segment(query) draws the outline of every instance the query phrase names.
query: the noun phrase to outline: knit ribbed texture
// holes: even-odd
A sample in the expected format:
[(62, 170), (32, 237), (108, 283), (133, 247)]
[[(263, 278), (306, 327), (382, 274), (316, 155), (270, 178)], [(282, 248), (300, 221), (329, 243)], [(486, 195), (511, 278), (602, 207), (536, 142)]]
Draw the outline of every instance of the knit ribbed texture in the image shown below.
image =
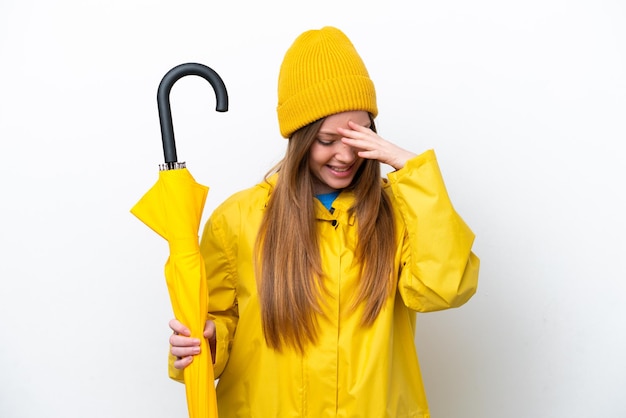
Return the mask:
[(278, 86), (278, 101), (277, 112), (281, 136), (288, 138), (299, 129), (326, 116), (346, 111), (361, 110), (369, 112), (375, 117), (378, 112), (374, 85), (362, 60), (351, 42), (343, 32), (333, 27), (325, 27), (318, 30), (312, 30), (305, 32), (298, 37), (286, 53), (280, 70)]

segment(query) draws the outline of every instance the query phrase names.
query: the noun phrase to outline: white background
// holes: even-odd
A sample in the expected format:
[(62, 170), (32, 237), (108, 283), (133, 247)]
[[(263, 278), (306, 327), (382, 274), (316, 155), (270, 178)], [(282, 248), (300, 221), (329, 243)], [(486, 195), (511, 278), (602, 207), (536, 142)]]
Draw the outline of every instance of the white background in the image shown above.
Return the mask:
[(256, 183), (285, 151), (275, 117), (277, 72), (285, 50), (302, 30), (338, 25), (351, 38), (367, 64), (378, 90), (380, 114), (377, 123), (382, 136), (417, 152), (434, 147), (455, 206), (476, 233), (475, 250), (483, 262), (478, 293), (464, 308), (419, 316), (417, 342), (433, 418), (626, 417), (626, 313), (624, 144), (626, 137), (626, 5), (621, 0), (437, 1), (283, 1), (1, 0), (0, 5), (0, 187), (0, 418), (186, 417), (184, 387), (166, 378), (167, 322), (172, 315), (163, 274), (168, 244), (128, 212), (155, 181), (163, 158), (156, 102), (157, 83), (172, 66), (191, 61), (207, 64), (223, 77), (230, 95), (230, 112), (216, 114), (213, 92), (201, 77), (185, 77), (174, 86), (171, 97), (179, 161), (186, 161), (195, 179), (211, 187), (203, 218), (229, 194)]

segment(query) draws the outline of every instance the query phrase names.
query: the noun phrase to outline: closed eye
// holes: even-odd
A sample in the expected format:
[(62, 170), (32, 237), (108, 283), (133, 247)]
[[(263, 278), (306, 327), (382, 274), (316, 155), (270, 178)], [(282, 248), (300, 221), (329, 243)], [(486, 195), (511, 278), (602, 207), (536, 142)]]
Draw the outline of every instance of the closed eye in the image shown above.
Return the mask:
[(317, 142), (322, 145), (325, 146), (330, 146), (334, 144), (335, 142), (335, 140), (325, 140), (318, 138), (317, 137)]
[(320, 144), (324, 146), (330, 146), (337, 142), (337, 141), (341, 141), (341, 136), (336, 134), (328, 133), (324, 133), (320, 132), (317, 136), (316, 140)]

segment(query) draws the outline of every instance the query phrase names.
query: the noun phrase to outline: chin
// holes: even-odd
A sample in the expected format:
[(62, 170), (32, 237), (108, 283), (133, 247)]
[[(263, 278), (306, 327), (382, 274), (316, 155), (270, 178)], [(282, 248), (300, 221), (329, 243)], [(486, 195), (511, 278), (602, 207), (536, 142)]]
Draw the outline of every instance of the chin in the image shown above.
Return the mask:
[(348, 187), (352, 184), (352, 179), (348, 180), (350, 181), (332, 181), (326, 182), (327, 187), (328, 187), (335, 190), (340, 190), (344, 189)]

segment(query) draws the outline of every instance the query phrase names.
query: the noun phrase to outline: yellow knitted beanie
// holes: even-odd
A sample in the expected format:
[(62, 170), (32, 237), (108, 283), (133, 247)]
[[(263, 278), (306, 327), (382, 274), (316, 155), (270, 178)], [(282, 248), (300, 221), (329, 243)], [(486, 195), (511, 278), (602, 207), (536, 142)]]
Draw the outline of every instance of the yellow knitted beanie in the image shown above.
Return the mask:
[(346, 111), (361, 110), (369, 112), (375, 117), (378, 112), (374, 85), (362, 60), (351, 42), (343, 32), (333, 27), (325, 27), (318, 30), (312, 30), (302, 33), (287, 51), (280, 69), (278, 85), (278, 101), (277, 112), (281, 136), (288, 138), (297, 130), (324, 117)]

